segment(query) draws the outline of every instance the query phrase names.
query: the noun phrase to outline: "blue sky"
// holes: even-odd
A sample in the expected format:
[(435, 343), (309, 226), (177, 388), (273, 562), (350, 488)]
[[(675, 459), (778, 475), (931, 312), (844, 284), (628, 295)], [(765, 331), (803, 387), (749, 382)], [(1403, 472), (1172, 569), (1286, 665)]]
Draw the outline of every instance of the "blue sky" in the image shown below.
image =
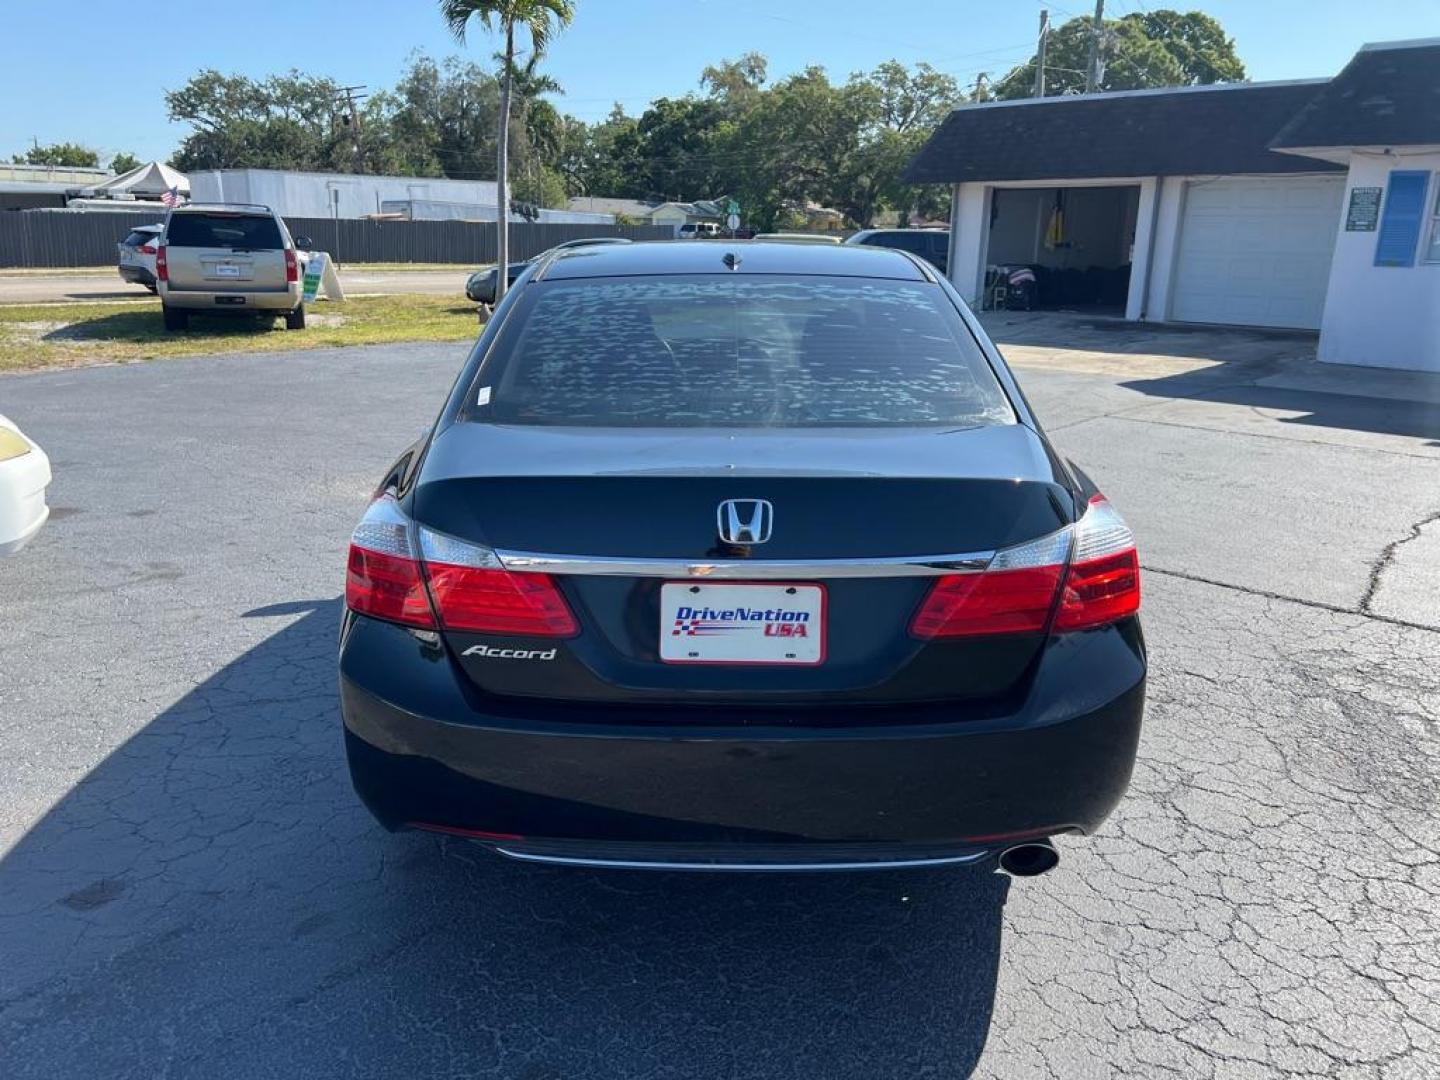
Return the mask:
[[(424, 49), (439, 57), (457, 51), (429, 0), (203, 0), (170, 7), (102, 0), (78, 8), (48, 0), (0, 0), (6, 48), (0, 78), (0, 155), (6, 159), (32, 142), (77, 141), (100, 150), (104, 161), (123, 148), (146, 158), (167, 156), (187, 130), (166, 120), (162, 94), (204, 66), (259, 77), (294, 67), (352, 84), (392, 86), (412, 49)], [(604, 116), (616, 100), (635, 113), (652, 98), (692, 91), (703, 65), (753, 49), (770, 57), (772, 78), (817, 62), (839, 78), (893, 57), (908, 63), (924, 60), (970, 84), (981, 70), (997, 76), (1028, 56), (1042, 5), (1057, 22), (1091, 10), (1090, 0), (907, 0), (890, 6), (857, 0), (577, 0), (577, 21), (553, 44), (547, 66), (567, 91), (559, 106), (590, 121)], [(1107, 0), (1107, 14), (1120, 15), (1150, 7), (1200, 8), (1218, 18), (1233, 37), (1253, 80), (1333, 75), (1362, 42), (1440, 36), (1440, 0), (1204, 0), (1166, 5), (1162, 0)], [(466, 52), (483, 61), (494, 47), (478, 27)]]

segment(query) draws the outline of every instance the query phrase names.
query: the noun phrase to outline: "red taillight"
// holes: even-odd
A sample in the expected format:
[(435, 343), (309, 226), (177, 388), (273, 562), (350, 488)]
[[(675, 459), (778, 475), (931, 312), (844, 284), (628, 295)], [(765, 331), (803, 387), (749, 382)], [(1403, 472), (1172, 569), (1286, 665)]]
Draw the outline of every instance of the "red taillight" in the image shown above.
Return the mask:
[(578, 633), (579, 626), (554, 581), (548, 575), (508, 572), (491, 550), (411, 524), (390, 495), (375, 499), (352, 534), (346, 590), (346, 606), (358, 613), (415, 627), (520, 636), (568, 637)]
[(433, 563), (426, 563), (433, 599), (445, 629), (522, 636), (569, 637), (577, 633), (578, 627), (563, 596), (549, 575)]
[(389, 495), (374, 500), (351, 535), (345, 594), (347, 607), (358, 613), (410, 626), (435, 629), (435, 620), (429, 604), (420, 564), (411, 535), (410, 523)]
[(578, 633), (579, 626), (551, 576), (537, 573), (517, 573), (506, 570), (492, 550), (423, 527), (418, 529), (419, 544), (438, 618), (445, 629), (521, 636), (568, 637)]
[(410, 626), (434, 629), (435, 623), (426, 594), (419, 563), (414, 560), (364, 549), (352, 543), (350, 548), (345, 595), (347, 607), (358, 613)]
[(911, 622), (911, 635), (922, 639), (1043, 632), (1054, 608), (1053, 632), (1077, 631), (1105, 625), (1135, 613), (1139, 607), (1139, 563), (1131, 531), (1107, 500), (1097, 494), (1078, 523), (1056, 533), (998, 552), (985, 572), (939, 577)]
[(287, 283), (293, 283), (299, 281), (298, 262), (296, 253), (294, 249), (285, 249), (284, 253), (286, 270), (286, 279)]
[(155, 245), (149, 244), (143, 244), (137, 249), (139, 253), (150, 255), (153, 255), (157, 253), (157, 249)]
[(1133, 534), (1120, 515), (1103, 496), (1097, 494), (1090, 501), (1085, 513), (1075, 527), (1075, 545), (1055, 621), (1055, 632), (1077, 631), (1105, 625), (1136, 613), (1140, 605), (1140, 569)]
[(1106, 624), (1138, 612), (1140, 597), (1138, 554), (1133, 547), (1126, 551), (1072, 565), (1067, 576), (1064, 591), (1055, 621), (1055, 632), (1080, 630)]
[(954, 637), (1013, 633), (1037, 633), (1043, 631), (1050, 614), (1063, 567), (1055, 565), (1025, 569), (946, 576), (938, 579), (911, 623), (911, 634), (920, 638)]
[(168, 273), (167, 250), (165, 246), (161, 245), (155, 249), (156, 259), (156, 276), (159, 281), (168, 281)]

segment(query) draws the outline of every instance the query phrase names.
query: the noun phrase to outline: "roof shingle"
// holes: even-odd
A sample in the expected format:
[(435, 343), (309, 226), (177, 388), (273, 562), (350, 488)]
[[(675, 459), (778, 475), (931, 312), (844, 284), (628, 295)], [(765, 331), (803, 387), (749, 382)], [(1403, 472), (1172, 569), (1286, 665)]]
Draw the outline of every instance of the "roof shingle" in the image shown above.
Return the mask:
[(962, 106), (951, 113), (906, 169), (904, 180), (915, 184), (1209, 174), (1310, 172), (1340, 168), (1336, 165), (1269, 151), (1270, 138), (1315, 96), (1324, 79), (1299, 82), (1238, 84), (1042, 98)]
[(1427, 41), (1386, 43), (1365, 46), (1346, 67), (1280, 130), (1269, 145), (1276, 149), (1364, 146), (1440, 145), (1440, 38)]

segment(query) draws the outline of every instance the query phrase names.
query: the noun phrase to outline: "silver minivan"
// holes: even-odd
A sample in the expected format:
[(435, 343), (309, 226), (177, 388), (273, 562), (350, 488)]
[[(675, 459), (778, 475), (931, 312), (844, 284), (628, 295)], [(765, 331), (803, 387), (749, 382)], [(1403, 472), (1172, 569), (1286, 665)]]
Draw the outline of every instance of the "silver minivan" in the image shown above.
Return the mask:
[(280, 215), (263, 205), (194, 203), (173, 209), (167, 217), (156, 253), (156, 284), (161, 300), (166, 330), (186, 329), (191, 312), (222, 315), (284, 316), (287, 329), (298, 330), (306, 326), (303, 299), (301, 248), (309, 248), (308, 238), (292, 239)]

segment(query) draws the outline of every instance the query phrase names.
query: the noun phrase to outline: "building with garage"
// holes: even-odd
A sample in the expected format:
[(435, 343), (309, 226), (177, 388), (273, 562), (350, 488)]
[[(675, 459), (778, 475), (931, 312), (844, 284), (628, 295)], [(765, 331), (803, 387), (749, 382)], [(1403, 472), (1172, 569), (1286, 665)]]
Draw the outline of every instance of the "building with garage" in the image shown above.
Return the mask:
[[(1122, 315), (1128, 319), (1322, 330), (1320, 357), (1333, 362), (1440, 371), (1440, 39), (1367, 45), (1335, 79), (1234, 84), (1004, 101), (963, 106), (953, 111), (906, 170), (909, 183), (947, 183), (952, 189), (949, 273), (954, 285), (978, 308), (1022, 298), (1033, 305)], [(1006, 284), (1022, 266), (1023, 294)]]

